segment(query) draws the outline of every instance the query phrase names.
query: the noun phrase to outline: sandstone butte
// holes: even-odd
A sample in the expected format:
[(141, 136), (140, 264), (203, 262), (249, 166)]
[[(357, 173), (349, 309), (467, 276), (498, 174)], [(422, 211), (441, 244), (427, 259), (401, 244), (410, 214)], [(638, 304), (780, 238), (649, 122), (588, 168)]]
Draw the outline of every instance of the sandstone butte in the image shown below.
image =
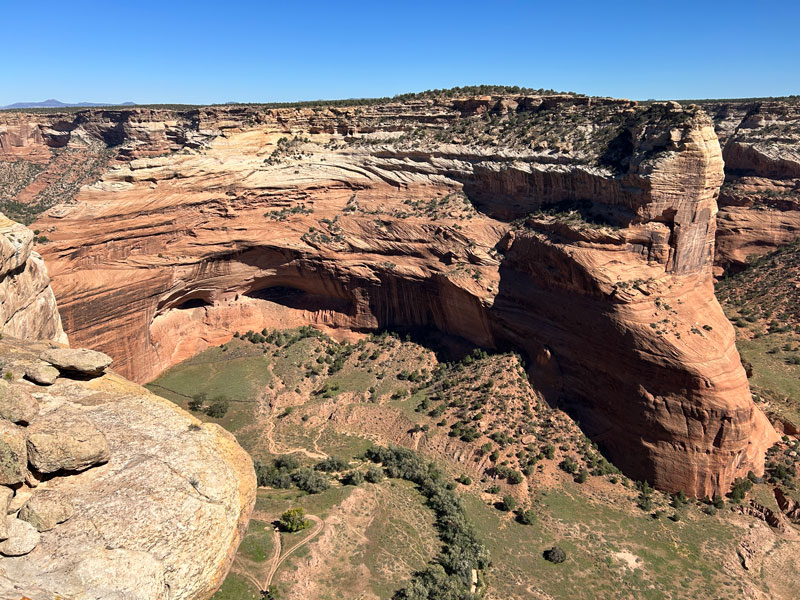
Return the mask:
[[(341, 337), (388, 327), (434, 328), (488, 348), (517, 348), (528, 358), (531, 382), (552, 402), (566, 408), (627, 476), (697, 496), (727, 491), (734, 478), (763, 470), (764, 451), (776, 440), (775, 431), (752, 401), (731, 328), (714, 296), (712, 272), (718, 195), (724, 176), (721, 150), (712, 120), (698, 107), (668, 103), (642, 107), (631, 101), (568, 96), (488, 97), (419, 100), (349, 106), (204, 108), (189, 110), (93, 110), (61, 115), (11, 113), (0, 116), (0, 148), (7, 163), (35, 165), (35, 174), (17, 187), (19, 200), (46, 209), (57, 181), (65, 196), (31, 225), (51, 241), (38, 246), (48, 264), (65, 327), (73, 343), (108, 352), (120, 373), (142, 382), (203, 349), (229, 340), (234, 332), (311, 323)], [(80, 175), (60, 176), (57, 161), (95, 165)]]
[(204, 424), (170, 402), (106, 369), (108, 358), (96, 353), (60, 349), (66, 340), (42, 259), (32, 250), (33, 232), (0, 214), (0, 303), (4, 335), (0, 341), (3, 378), (0, 382), (0, 502), (4, 521), (0, 527), (0, 598), (46, 600), (60, 597), (77, 599), (123, 597), (133, 600), (208, 599), (224, 580), (247, 525), (255, 500), (256, 481), (251, 459), (228, 432), (216, 425)]

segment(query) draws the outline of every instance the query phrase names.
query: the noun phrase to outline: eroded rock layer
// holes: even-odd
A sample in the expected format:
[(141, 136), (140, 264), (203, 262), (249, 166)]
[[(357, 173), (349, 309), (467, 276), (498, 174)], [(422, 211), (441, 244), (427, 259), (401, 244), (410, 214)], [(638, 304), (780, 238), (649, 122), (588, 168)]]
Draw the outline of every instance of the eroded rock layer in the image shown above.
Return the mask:
[(712, 117), (723, 148), (726, 178), (719, 198), (720, 212), (718, 216), (717, 259), (721, 268), (735, 271), (746, 265), (748, 257), (760, 256), (800, 237), (800, 100), (792, 100), (739, 103), (710, 103), (704, 107)]
[(33, 251), (33, 232), (22, 225), (10, 220), (0, 212), (0, 330), (3, 334), (23, 338), (38, 340), (51, 340), (63, 343), (67, 342), (54, 296), (43, 260), (39, 254)]
[(53, 241), (43, 247), (68, 332), (77, 343), (107, 351), (121, 371), (141, 382), (206, 347), (227, 341), (235, 331), (311, 323), (342, 335), (386, 327), (433, 327), (487, 347), (516, 347), (528, 354), (532, 380), (552, 400), (568, 407), (586, 430), (630, 476), (698, 496), (726, 490), (734, 477), (763, 469), (763, 454), (775, 434), (751, 400), (730, 327), (713, 295), (711, 272), (718, 190), (723, 178), (721, 151), (711, 122), (700, 110), (671, 103), (642, 108), (629, 101), (554, 96), (431, 100), (337, 108), (263, 109), (201, 109), (187, 114), (146, 111), (89, 111), (80, 118), (80, 131), (106, 139), (114, 131), (115, 165), (68, 202), (54, 207), (34, 225)]

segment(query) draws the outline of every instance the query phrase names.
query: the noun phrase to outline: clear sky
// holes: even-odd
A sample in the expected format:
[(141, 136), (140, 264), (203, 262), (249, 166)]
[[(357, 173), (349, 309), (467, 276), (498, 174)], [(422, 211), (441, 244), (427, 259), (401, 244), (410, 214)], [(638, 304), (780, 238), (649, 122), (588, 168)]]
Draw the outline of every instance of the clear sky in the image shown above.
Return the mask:
[(800, 1), (703, 1), (529, 1), (483, 0), (403, 2), (269, 1), (82, 0), (40, 1), (0, 0), (0, 18), (3, 28), (0, 62), (0, 105), (53, 98), (68, 102), (213, 103), (232, 101), (282, 101), (383, 96), (427, 89), (486, 83), (524, 86), (639, 99), (771, 96), (800, 93)]

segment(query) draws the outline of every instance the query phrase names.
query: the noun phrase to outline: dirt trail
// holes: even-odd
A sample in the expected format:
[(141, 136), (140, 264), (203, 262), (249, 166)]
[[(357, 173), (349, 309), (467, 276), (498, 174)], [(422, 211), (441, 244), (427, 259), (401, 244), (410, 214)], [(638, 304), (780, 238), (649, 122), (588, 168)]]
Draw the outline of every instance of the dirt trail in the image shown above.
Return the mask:
[[(269, 452), (274, 455), (297, 453), (304, 454), (306, 457), (319, 460), (328, 458), (328, 454), (320, 452), (313, 452), (301, 447), (290, 447), (280, 448), (275, 441), (273, 435), (275, 427), (274, 417), (270, 414), (266, 414), (263, 419), (265, 426), (263, 430), (264, 439), (266, 440)], [(314, 442), (314, 447), (318, 450), (317, 441), (321, 435), (321, 431)]]
[(285, 552), (281, 554), (281, 542), (280, 535), (277, 530), (274, 530), (274, 542), (275, 540), (272, 563), (268, 574), (260, 588), (263, 591), (269, 590), (273, 578), (277, 570), (284, 561), (295, 551), (319, 535), (324, 530), (324, 521), (320, 518), (314, 515), (307, 515), (310, 520), (315, 521), (315, 527), (308, 536), (291, 547)]

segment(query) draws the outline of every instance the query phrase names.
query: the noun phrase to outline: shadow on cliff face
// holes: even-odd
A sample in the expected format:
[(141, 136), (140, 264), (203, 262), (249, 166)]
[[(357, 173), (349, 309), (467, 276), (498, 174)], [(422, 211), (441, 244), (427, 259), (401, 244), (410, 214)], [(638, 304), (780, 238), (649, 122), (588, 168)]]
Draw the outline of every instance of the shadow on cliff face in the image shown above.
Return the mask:
[(244, 295), (251, 298), (265, 300), (285, 306), (293, 309), (313, 312), (324, 311), (333, 311), (343, 313), (349, 312), (352, 304), (348, 299), (327, 295), (316, 294), (305, 290), (287, 285), (270, 285), (267, 287), (263, 287), (246, 292)]

